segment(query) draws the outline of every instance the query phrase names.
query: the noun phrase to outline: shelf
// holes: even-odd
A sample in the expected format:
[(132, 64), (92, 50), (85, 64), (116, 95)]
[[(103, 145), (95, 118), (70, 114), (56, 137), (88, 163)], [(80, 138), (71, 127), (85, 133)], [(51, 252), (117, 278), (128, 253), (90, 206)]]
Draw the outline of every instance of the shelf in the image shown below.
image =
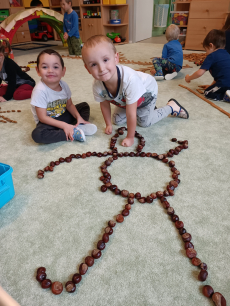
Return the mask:
[(103, 4), (104, 7), (108, 7), (119, 6), (128, 6), (128, 4)]
[(126, 42), (114, 43), (114, 46), (124, 44), (128, 44), (130, 42), (128, 42), (124, 41)]
[(97, 6), (101, 6), (100, 2), (99, 4), (87, 4), (79, 5), (82, 7), (88, 7)]
[(172, 2), (172, 4), (179, 4), (190, 3), (193, 1), (191, 0), (189, 1), (180, 1)]
[(121, 26), (126, 26), (129, 24), (127, 23), (122, 23), (120, 24), (103, 24), (103, 26), (109, 26), (113, 27), (116, 26), (114, 27)]
[(179, 27), (187, 27), (189, 25), (176, 25)]
[(50, 8), (61, 8), (61, 6), (50, 6)]
[(179, 36), (186, 36), (186, 34), (179, 34)]

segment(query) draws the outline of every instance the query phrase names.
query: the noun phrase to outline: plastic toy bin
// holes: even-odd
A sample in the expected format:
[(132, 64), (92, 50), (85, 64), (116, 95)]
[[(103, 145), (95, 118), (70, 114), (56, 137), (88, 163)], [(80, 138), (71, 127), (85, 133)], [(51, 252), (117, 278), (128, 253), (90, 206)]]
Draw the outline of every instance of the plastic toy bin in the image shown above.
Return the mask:
[(12, 177), (13, 168), (8, 165), (1, 163), (0, 164), (0, 208), (2, 207), (13, 198), (15, 194), (14, 187)]
[(9, 10), (1, 10), (0, 8), (0, 21), (2, 21), (6, 19), (9, 15)]
[(172, 24), (183, 26), (183, 25), (187, 25), (188, 19), (188, 13), (190, 12), (186, 11), (171, 11), (172, 17)]

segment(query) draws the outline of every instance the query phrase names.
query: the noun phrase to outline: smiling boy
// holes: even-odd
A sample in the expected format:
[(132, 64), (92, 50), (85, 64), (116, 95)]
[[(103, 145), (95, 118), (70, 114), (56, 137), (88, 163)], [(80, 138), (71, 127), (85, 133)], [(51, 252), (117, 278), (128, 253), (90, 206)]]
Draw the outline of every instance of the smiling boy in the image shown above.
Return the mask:
[(46, 49), (39, 54), (37, 58), (37, 65), (36, 69), (38, 74), (41, 78), (41, 80), (35, 87), (32, 94), (31, 103), (32, 112), (37, 125), (32, 134), (33, 140), (38, 143), (46, 143), (46, 144), (69, 140), (85, 141), (85, 135), (92, 135), (97, 131), (97, 127), (95, 125), (88, 122), (90, 111), (89, 105), (85, 102), (74, 105), (71, 98), (71, 92), (67, 83), (60, 79), (64, 76), (66, 71), (63, 60), (59, 53), (51, 49)]
[(188, 112), (175, 100), (171, 98), (164, 108), (155, 109), (158, 90), (157, 84), (153, 76), (145, 73), (135, 71), (127, 66), (119, 65), (119, 56), (112, 42), (108, 37), (101, 35), (96, 35), (88, 39), (84, 44), (82, 51), (82, 55), (85, 66), (88, 71), (95, 79), (93, 86), (94, 99), (99, 102), (106, 126), (105, 131), (106, 134), (112, 134), (111, 110), (110, 103), (117, 105), (113, 117), (114, 124), (123, 124), (127, 123), (128, 130), (127, 137), (122, 141), (122, 145), (128, 147), (133, 145), (136, 126), (137, 122), (140, 127), (148, 127), (171, 114), (172, 115), (187, 119), (189, 117)]

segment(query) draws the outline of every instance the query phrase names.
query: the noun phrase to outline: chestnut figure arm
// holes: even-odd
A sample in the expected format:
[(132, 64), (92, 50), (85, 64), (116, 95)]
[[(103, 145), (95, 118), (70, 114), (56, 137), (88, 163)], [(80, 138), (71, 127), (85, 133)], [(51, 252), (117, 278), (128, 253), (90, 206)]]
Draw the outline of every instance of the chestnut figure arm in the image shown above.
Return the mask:
[(137, 112), (137, 102), (135, 102), (135, 103), (127, 105), (126, 106), (126, 113), (127, 123), (127, 127), (128, 133), (127, 131), (127, 136), (122, 142), (122, 146), (128, 147), (133, 145), (134, 141), (135, 132), (136, 128)]
[(100, 102), (100, 105), (101, 109), (104, 119), (104, 120), (106, 124), (105, 133), (109, 135), (112, 133), (112, 129), (111, 116), (111, 109), (110, 102), (106, 100), (107, 101)]
[(207, 70), (203, 69), (200, 69), (198, 70), (191, 75), (191, 76), (187, 75), (185, 76), (185, 80), (188, 84), (191, 80), (196, 79), (202, 76)]

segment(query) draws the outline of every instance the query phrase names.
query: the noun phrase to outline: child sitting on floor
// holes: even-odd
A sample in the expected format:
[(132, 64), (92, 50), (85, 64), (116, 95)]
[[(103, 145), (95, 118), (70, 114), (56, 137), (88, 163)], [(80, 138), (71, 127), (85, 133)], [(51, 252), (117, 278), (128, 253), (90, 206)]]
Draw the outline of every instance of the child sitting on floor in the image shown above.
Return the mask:
[(199, 70), (194, 73), (190, 76), (186, 74), (185, 81), (189, 83), (192, 80), (201, 77), (208, 69), (214, 79), (214, 80), (210, 86), (206, 86), (204, 93), (206, 97), (215, 100), (222, 100), (230, 102), (230, 54), (224, 49), (225, 45), (225, 34), (223, 31), (214, 29), (209, 32), (203, 42), (203, 46), (206, 50), (207, 56)]
[(178, 40), (180, 32), (180, 31), (179, 27), (173, 24), (171, 24), (171, 25), (167, 27), (165, 35), (168, 42), (164, 45), (162, 53), (162, 58), (156, 58), (158, 57), (153, 58), (152, 62), (154, 67), (151, 71), (151, 73), (155, 78), (157, 80), (170, 80), (176, 77), (177, 73), (182, 69), (183, 59), (183, 54), (182, 47), (179, 41)]
[(18, 100), (22, 100), (31, 98), (32, 90), (35, 85), (35, 81), (26, 73), (22, 71), (20, 67), (10, 58), (6, 57), (5, 50), (5, 42), (2, 40), (0, 40), (0, 85), (3, 80), (6, 84), (0, 86), (0, 102), (4, 102), (9, 100), (13, 98), (13, 99)]
[(136, 126), (136, 122), (143, 127), (148, 127), (171, 114), (172, 115), (187, 119), (189, 116), (187, 111), (174, 99), (170, 99), (166, 106), (155, 110), (156, 100), (158, 91), (158, 87), (156, 81), (151, 75), (144, 73), (135, 71), (127, 66), (117, 65), (119, 61), (119, 54), (117, 53), (112, 41), (108, 37), (101, 35), (96, 35), (88, 39), (84, 44), (82, 51), (82, 55), (85, 66), (88, 71), (95, 79), (93, 87), (93, 91), (95, 100), (100, 103), (101, 110), (106, 124), (105, 133), (112, 134), (111, 111), (110, 102), (117, 106), (113, 115), (113, 120), (115, 124), (123, 124), (127, 123), (128, 130), (127, 137), (122, 141), (122, 145), (128, 147), (133, 145)]
[(85, 135), (92, 135), (97, 131), (97, 127), (95, 125), (88, 122), (90, 111), (89, 105), (85, 102), (73, 105), (71, 97), (71, 92), (68, 85), (60, 79), (64, 77), (66, 69), (62, 58), (59, 53), (51, 49), (46, 49), (39, 54), (37, 58), (37, 65), (36, 69), (38, 74), (41, 78), (41, 80), (34, 88), (31, 99), (32, 111), (37, 126), (32, 133), (32, 137), (35, 142), (48, 144), (67, 140), (85, 141)]

